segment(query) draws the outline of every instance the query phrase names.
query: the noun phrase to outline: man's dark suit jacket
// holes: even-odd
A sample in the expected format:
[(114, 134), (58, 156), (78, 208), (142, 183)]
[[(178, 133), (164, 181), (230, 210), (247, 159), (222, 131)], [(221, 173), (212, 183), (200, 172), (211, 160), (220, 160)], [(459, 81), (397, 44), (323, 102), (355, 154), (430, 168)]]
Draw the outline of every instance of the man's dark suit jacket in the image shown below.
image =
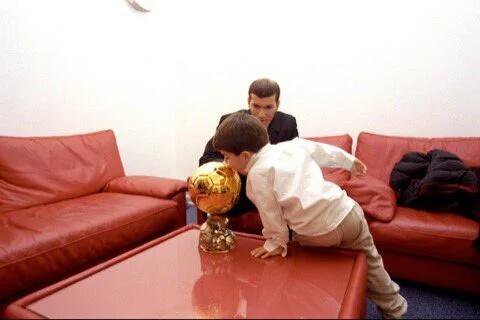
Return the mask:
[[(268, 128), (269, 139), (271, 144), (276, 144), (280, 142), (291, 140), (298, 136), (297, 126), (295, 117), (285, 113), (277, 111)], [(227, 214), (231, 216), (239, 215), (255, 208), (252, 202), (246, 197), (246, 177), (241, 175), (241, 181), (242, 183), (240, 197), (236, 205)], [(213, 136), (208, 142), (202, 156), (199, 160), (199, 165), (212, 161), (223, 161), (223, 157), (221, 153), (216, 150), (213, 146)], [(223, 122), (230, 114), (226, 114), (221, 117), (219, 124)], [(251, 113), (249, 110), (240, 110), (239, 112)]]

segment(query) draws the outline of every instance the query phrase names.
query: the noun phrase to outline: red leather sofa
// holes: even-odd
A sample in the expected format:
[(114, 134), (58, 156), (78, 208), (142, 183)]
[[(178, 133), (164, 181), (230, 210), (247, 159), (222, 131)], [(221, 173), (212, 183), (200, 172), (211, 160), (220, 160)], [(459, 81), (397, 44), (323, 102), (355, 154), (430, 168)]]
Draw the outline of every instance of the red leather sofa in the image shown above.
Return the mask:
[[(459, 289), (473, 293), (480, 294), (480, 252), (474, 248), (473, 242), (479, 235), (479, 223), (461, 214), (448, 212), (433, 212), (403, 207), (395, 206), (393, 217), (382, 222), (377, 219), (370, 219), (370, 230), (377, 246), (382, 256), (387, 270), (395, 277), (448, 288)], [(404, 154), (411, 151), (417, 151), (425, 153), (433, 149), (442, 149), (453, 153), (463, 160), (468, 167), (480, 167), (480, 137), (436, 138), (401, 137), (381, 135), (363, 132), (358, 137), (355, 155), (367, 165), (369, 175), (388, 185), (391, 171)]]
[(142, 176), (125, 176), (113, 131), (110, 130), (74, 136), (26, 138), (20, 137), (0, 137), (0, 305), (11, 299), (100, 262), (134, 246), (186, 224), (185, 209), (185, 197), (186, 183), (180, 180)]
[[(362, 205), (367, 217), (374, 240), (383, 258), (387, 270), (393, 277), (480, 294), (480, 254), (473, 246), (473, 242), (479, 235), (479, 223), (460, 214), (447, 212), (431, 212), (398, 206), (396, 205), (394, 192), (389, 186), (390, 171), (405, 153), (412, 151), (427, 152), (435, 148), (447, 150), (459, 156), (467, 166), (476, 167), (480, 166), (480, 137), (464, 138), (425, 138), (388, 136), (362, 132), (358, 137), (355, 155), (368, 166), (368, 175), (359, 181), (338, 169), (330, 169), (324, 170), (325, 179), (336, 183), (346, 190), (349, 195)], [(262, 227), (258, 212), (254, 211), (231, 219), (229, 227), (234, 230), (261, 234)], [(348, 135), (311, 138), (314, 140), (336, 145), (351, 153), (353, 139)], [(200, 211), (197, 217), (200, 224), (205, 220), (204, 214)]]

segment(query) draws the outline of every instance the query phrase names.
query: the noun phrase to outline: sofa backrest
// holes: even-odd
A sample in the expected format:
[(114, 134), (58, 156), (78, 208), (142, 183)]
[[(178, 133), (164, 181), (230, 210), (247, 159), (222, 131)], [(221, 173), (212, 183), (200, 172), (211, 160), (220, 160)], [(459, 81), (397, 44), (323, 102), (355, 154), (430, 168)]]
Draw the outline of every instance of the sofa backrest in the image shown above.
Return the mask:
[[(317, 137), (305, 137), (305, 139), (328, 144), (336, 146), (350, 153), (352, 152), (352, 143), (353, 141), (351, 136), (347, 134), (342, 135), (333, 136)], [(322, 168), (322, 172), (326, 180), (333, 182), (340, 186), (342, 186), (350, 177), (350, 172), (346, 170), (342, 169)]]
[(436, 138), (410, 137), (404, 137), (380, 135), (371, 133), (361, 132), (358, 137), (355, 153), (356, 157), (365, 163), (368, 169), (368, 173), (373, 176), (388, 184), (390, 179), (390, 174), (394, 166), (406, 153), (414, 151), (425, 153), (433, 149), (442, 149), (450, 152), (456, 155), (465, 162), (468, 167), (480, 166), (480, 137), (458, 137)]
[(98, 192), (112, 179), (120, 176), (124, 176), (124, 172), (113, 131), (108, 130), (86, 134), (52, 137), (10, 137), (0, 136), (0, 213), (73, 198)]

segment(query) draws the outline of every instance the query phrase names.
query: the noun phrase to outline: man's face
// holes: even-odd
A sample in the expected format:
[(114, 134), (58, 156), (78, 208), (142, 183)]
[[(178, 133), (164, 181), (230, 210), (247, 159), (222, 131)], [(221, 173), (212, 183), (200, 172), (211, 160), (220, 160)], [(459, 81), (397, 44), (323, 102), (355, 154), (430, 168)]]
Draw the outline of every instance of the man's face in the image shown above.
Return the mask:
[(267, 129), (270, 124), (275, 114), (278, 109), (278, 105), (275, 96), (275, 94), (271, 96), (262, 98), (259, 97), (254, 94), (250, 94), (249, 101), (249, 105), (250, 113), (262, 122), (262, 123)]
[(224, 163), (229, 167), (235, 170), (239, 173), (243, 175), (247, 175), (247, 173), (246, 168), (251, 157), (251, 153), (246, 151), (243, 152), (238, 155), (236, 155), (233, 153), (222, 150), (219, 151), (223, 155), (224, 159)]

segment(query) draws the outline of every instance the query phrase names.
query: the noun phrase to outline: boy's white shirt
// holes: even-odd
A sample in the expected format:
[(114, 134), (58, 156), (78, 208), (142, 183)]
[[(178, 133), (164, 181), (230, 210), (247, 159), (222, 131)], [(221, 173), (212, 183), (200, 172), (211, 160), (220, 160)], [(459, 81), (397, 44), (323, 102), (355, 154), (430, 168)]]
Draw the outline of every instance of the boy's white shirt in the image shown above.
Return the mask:
[(355, 157), (342, 149), (331, 145), (315, 142), (299, 138), (273, 145), (267, 144), (257, 153), (253, 155), (247, 166), (247, 181), (246, 190), (248, 198), (255, 204), (259, 212), (263, 226), (263, 235), (267, 239), (263, 247), (270, 252), (279, 247), (283, 247), (282, 257), (286, 255), (289, 236), (288, 226), (297, 234), (308, 236), (316, 236), (328, 233), (338, 226), (355, 205), (354, 201), (346, 195), (345, 191), (335, 184), (324, 180), (320, 167), (335, 167), (351, 170)]

